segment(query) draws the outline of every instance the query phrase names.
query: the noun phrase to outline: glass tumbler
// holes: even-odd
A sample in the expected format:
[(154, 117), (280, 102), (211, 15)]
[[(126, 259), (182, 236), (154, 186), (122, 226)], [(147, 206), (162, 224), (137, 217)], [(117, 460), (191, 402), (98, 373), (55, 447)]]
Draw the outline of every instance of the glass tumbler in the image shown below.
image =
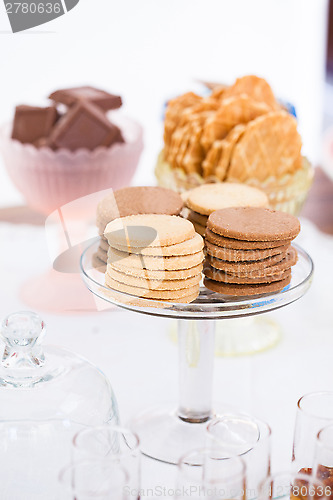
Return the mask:
[(258, 500), (270, 500), (274, 499), (285, 500), (329, 500), (330, 498), (329, 492), (321, 480), (310, 475), (302, 474), (295, 474), (288, 472), (282, 472), (269, 477), (260, 485), (259, 492), (259, 496)]
[(127, 487), (129, 479), (128, 473), (124, 467), (112, 461), (100, 460), (81, 461), (75, 462), (62, 469), (59, 475), (59, 484), (61, 489), (62, 495), (59, 499), (74, 500), (125, 500), (130, 498), (130, 493)]
[(294, 471), (305, 472), (312, 467), (315, 459), (315, 455), (317, 436), (319, 431), (330, 424), (333, 424), (333, 392), (315, 392), (302, 396), (297, 403), (297, 412), (295, 426), (292, 459)]
[(141, 473), (141, 455), (139, 445), (139, 439), (137, 435), (133, 433), (128, 429), (115, 426), (105, 425), (97, 427), (84, 429), (80, 431), (74, 436), (73, 443), (73, 454), (74, 460), (105, 461), (105, 463), (111, 463), (120, 465), (127, 471), (128, 475), (126, 489), (130, 494), (132, 498), (139, 497)]
[(58, 479), (59, 472), (65, 465), (71, 461), (72, 453), (72, 443), (73, 437), (82, 426), (66, 420), (56, 420), (40, 421), (27, 420), (23, 421), (9, 421), (0, 423), (0, 498), (9, 500), (55, 500), (63, 499)]
[(333, 425), (330, 425), (319, 431), (316, 442), (314, 463), (313, 464), (313, 473), (316, 477), (324, 482), (326, 486), (327, 491), (330, 491), (330, 496), (333, 497)]
[(211, 421), (207, 428), (209, 446), (217, 446), (224, 451), (225, 456), (241, 456), (246, 465), (246, 470), (247, 486), (246, 495), (248, 499), (257, 498), (259, 485), (270, 473), (271, 451), (271, 429), (266, 423), (260, 420), (246, 415), (236, 414), (229, 414)]
[(239, 457), (232, 457), (226, 458), (223, 450), (217, 448), (206, 448), (199, 450), (195, 450), (183, 456), (178, 463), (178, 473), (175, 494), (175, 499), (190, 498), (193, 500), (203, 499), (214, 500), (245, 500), (246, 478), (246, 467), (244, 461)]

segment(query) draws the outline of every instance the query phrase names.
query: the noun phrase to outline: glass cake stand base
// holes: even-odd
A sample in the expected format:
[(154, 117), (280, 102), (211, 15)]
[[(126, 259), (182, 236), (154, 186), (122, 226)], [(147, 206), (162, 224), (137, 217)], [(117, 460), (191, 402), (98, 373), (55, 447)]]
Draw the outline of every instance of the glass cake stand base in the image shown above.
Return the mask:
[[(205, 445), (206, 429), (209, 422), (216, 414), (212, 403), (213, 371), (215, 347), (215, 332), (219, 332), (218, 348), (222, 348), (223, 352), (242, 352), (266, 348), (278, 340), (278, 331), (275, 329), (273, 334), (265, 329), (266, 319), (258, 329), (258, 322), (244, 321), (237, 335), (232, 333), (231, 320), (236, 323), (288, 305), (302, 297), (310, 287), (313, 273), (313, 264), (309, 255), (301, 247), (296, 247), (298, 252), (298, 263), (293, 267), (291, 283), (280, 292), (263, 295), (244, 297), (234, 297), (218, 294), (201, 287), (199, 297), (191, 304), (160, 303), (141, 297), (114, 291), (107, 287), (104, 282), (104, 276), (92, 267), (92, 257), (98, 246), (98, 241), (88, 247), (81, 256), (82, 277), (89, 290), (96, 296), (110, 303), (129, 310), (144, 314), (178, 319), (177, 331), (179, 351), (179, 404), (177, 410), (149, 410), (136, 417), (130, 424), (140, 437), (140, 447), (143, 454), (156, 460), (170, 464), (176, 464), (184, 453)], [(228, 409), (224, 408), (222, 414), (228, 413)]]

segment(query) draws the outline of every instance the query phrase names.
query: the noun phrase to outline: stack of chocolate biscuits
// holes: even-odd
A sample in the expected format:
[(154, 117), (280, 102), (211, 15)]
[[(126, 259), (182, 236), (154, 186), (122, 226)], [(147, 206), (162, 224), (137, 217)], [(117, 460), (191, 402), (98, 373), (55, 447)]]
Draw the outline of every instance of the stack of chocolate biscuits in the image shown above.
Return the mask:
[(129, 216), (117, 219), (109, 223), (104, 232), (110, 246), (108, 253), (107, 268), (105, 278), (106, 285), (113, 290), (135, 296), (160, 301), (188, 303), (196, 299), (199, 293), (199, 285), (201, 278), (203, 255), (203, 240), (200, 235), (196, 234), (193, 226), (188, 220), (175, 216), (150, 214)]
[(238, 183), (219, 183), (217, 184), (205, 184), (191, 190), (184, 194), (185, 204), (189, 210), (187, 216), (188, 220), (192, 222), (196, 230), (200, 235), (204, 236), (209, 215), (216, 210), (232, 207), (243, 206), (268, 207), (268, 199), (265, 193), (259, 189)]
[(177, 215), (180, 213), (183, 207), (183, 202), (180, 195), (169, 189), (158, 187), (127, 187), (116, 191), (107, 196), (98, 204), (96, 224), (101, 238), (99, 248), (94, 257), (94, 264), (101, 272), (105, 272), (109, 245), (107, 239), (103, 234), (108, 223), (120, 217), (125, 217), (130, 215), (147, 214), (154, 214)]
[(297, 218), (285, 213), (265, 208), (247, 207), (220, 209), (209, 216), (205, 238), (207, 255), (204, 267), (205, 278), (204, 283), (207, 288), (221, 294), (239, 296), (248, 296), (279, 291), (289, 284), (291, 279), (291, 267), (297, 263), (297, 252), (291, 245), (291, 241), (297, 236), (300, 230), (300, 224)]

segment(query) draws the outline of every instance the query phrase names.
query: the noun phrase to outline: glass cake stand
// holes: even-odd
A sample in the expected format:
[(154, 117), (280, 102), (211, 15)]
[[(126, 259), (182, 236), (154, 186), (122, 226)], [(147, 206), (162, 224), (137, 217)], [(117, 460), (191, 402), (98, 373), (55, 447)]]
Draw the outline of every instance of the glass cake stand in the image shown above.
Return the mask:
[(313, 263), (309, 255), (301, 248), (295, 245), (298, 252), (298, 262), (292, 269), (292, 281), (282, 292), (242, 298), (226, 296), (212, 292), (201, 285), (199, 297), (191, 304), (181, 304), (161, 302), (157, 308), (154, 301), (111, 290), (104, 283), (104, 275), (92, 267), (92, 258), (98, 247), (99, 242), (95, 241), (83, 253), (81, 259), (81, 269), (84, 282), (90, 291), (98, 297), (112, 304), (126, 309), (144, 314), (178, 319), (179, 369), (179, 380), (180, 384), (178, 409), (150, 409), (137, 416), (132, 422), (132, 426), (140, 438), (142, 452), (149, 457), (170, 464), (176, 464), (181, 455), (192, 449), (204, 446), (207, 422), (215, 415), (212, 404), (212, 389), (216, 320), (247, 317), (257, 315), (283, 307), (301, 298), (310, 287), (313, 273)]

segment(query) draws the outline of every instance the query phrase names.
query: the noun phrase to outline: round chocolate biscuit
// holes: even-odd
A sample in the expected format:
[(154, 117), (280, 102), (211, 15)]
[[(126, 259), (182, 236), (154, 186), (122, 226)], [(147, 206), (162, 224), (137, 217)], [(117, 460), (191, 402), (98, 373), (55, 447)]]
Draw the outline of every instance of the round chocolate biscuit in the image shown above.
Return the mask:
[(217, 234), (207, 228), (205, 232), (205, 240), (211, 243), (220, 247), (231, 248), (231, 249), (250, 250), (264, 249), (287, 245), (290, 244), (290, 240), (264, 241), (245, 241), (225, 237)]
[(219, 293), (223, 295), (234, 296), (242, 296), (244, 297), (249, 296), (260, 295), (264, 295), (268, 293), (273, 293), (278, 292), (282, 290), (290, 283), (291, 279), (291, 275), (283, 280), (271, 283), (263, 284), (255, 284), (251, 285), (247, 284), (228, 284), (211, 280), (207, 278), (204, 279), (204, 286), (210, 290)]
[(300, 233), (300, 224), (297, 218), (289, 214), (271, 209), (252, 207), (235, 207), (216, 211), (210, 215), (206, 226), (215, 233), (223, 236), (240, 240), (253, 241), (268, 241), (289, 240), (294, 238)]
[[(174, 256), (189, 255), (200, 251), (204, 248), (204, 243), (203, 239), (199, 234), (195, 234), (192, 238), (183, 242), (177, 244), (165, 246), (157, 247), (148, 247), (144, 248), (132, 247), (129, 244), (127, 247), (113, 243), (113, 248), (116, 248), (117, 250), (131, 253), (140, 255), (155, 256)], [(103, 244), (100, 244), (101, 249)], [(109, 246), (107, 243), (107, 250)]]
[(107, 271), (108, 276), (121, 283), (131, 286), (153, 290), (178, 290), (190, 287), (199, 284), (201, 280), (201, 273), (189, 278), (184, 279), (168, 280), (154, 280), (146, 278), (137, 277), (123, 273), (109, 267)]
[(240, 277), (236, 275), (227, 273), (223, 271), (220, 271), (210, 266), (205, 266), (205, 276), (210, 279), (216, 281), (225, 283), (240, 284), (254, 284), (269, 283), (282, 280), (288, 277), (291, 272), (290, 268), (283, 270), (276, 274), (258, 277), (246, 276)]
[(138, 278), (153, 280), (164, 280), (162, 281), (172, 280), (187, 279), (202, 273), (203, 267), (202, 263), (193, 267), (187, 269), (169, 270), (153, 270), (143, 269), (124, 267), (119, 266), (117, 262), (113, 262), (112, 264), (107, 264), (107, 271), (116, 270), (124, 274)]
[(204, 257), (202, 251), (190, 255), (163, 257), (159, 257), (131, 254), (119, 251), (110, 247), (108, 254), (108, 262), (116, 265), (117, 270), (124, 272), (127, 268), (138, 269), (144, 269), (164, 271), (172, 271), (191, 268), (198, 265), (202, 262)]
[(187, 217), (192, 223), (196, 223), (201, 225), (202, 226), (206, 227), (207, 222), (208, 220), (208, 216), (195, 212), (191, 210), (190, 210)]
[(180, 195), (173, 190), (161, 187), (149, 187), (127, 187), (117, 190), (106, 197), (98, 204), (97, 211), (97, 225), (102, 233), (103, 233), (107, 224), (116, 218), (130, 216), (128, 215), (150, 214), (178, 215), (182, 209), (184, 204)]
[(287, 251), (290, 245), (289, 244), (284, 246), (272, 248), (256, 250), (236, 250), (228, 248), (220, 247), (213, 244), (206, 240), (206, 249), (208, 254), (216, 258), (227, 261), (236, 262), (244, 262), (262, 260)]
[(110, 222), (105, 229), (105, 234), (111, 247), (113, 246), (145, 248), (150, 247), (159, 247), (177, 244), (192, 239), (195, 235), (195, 231), (192, 223), (182, 217), (157, 214), (149, 214), (145, 215), (136, 215), (119, 218)]
[(281, 253), (262, 260), (245, 262), (232, 262), (226, 261), (207, 255), (206, 260), (208, 264), (217, 269), (227, 272), (235, 274), (242, 273), (247, 273), (250, 271), (261, 269), (264, 269), (280, 262), (285, 258), (286, 253)]
[(256, 188), (239, 183), (223, 182), (225, 183), (220, 183), (204, 184), (189, 191), (186, 201), (186, 205), (192, 210), (199, 213), (199, 214), (208, 215), (217, 210), (232, 207), (242, 207), (246, 206), (259, 207), (266, 207), (269, 205), (267, 195), (262, 191)]
[(127, 285), (119, 282), (112, 278), (107, 274), (105, 276), (105, 282), (107, 286), (117, 291), (118, 291), (139, 297), (143, 297), (163, 300), (167, 300), (178, 299), (184, 296), (191, 295), (195, 293), (195, 292), (199, 293), (199, 284), (189, 287), (178, 290), (151, 290), (143, 288)]

